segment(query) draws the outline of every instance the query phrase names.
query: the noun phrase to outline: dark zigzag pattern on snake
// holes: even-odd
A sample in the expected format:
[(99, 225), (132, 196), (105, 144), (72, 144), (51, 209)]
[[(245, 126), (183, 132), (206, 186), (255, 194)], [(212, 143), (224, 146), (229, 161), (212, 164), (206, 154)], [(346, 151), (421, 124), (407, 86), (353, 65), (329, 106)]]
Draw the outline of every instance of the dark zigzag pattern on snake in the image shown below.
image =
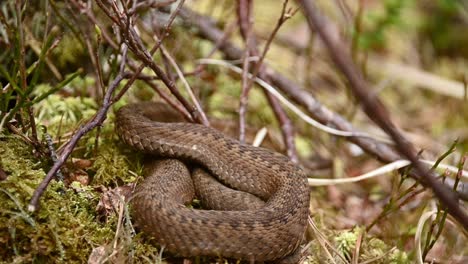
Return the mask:
[[(200, 125), (180, 122), (172, 123), (165, 122), (171, 110), (166, 105), (159, 103), (141, 103), (124, 106), (116, 114), (116, 131), (123, 141), (137, 150), (160, 157), (172, 159), (155, 163), (150, 176), (137, 187), (131, 202), (135, 222), (145, 232), (154, 236), (165, 249), (185, 257), (196, 256), (217, 256), (254, 261), (269, 261), (283, 258), (294, 253), (303, 239), (307, 224), (309, 200), (309, 191), (306, 177), (300, 168), (294, 164), (286, 157), (270, 150), (239, 143), (214, 129)], [(244, 211), (228, 211), (198, 210), (187, 208), (184, 204), (193, 200), (193, 185), (188, 169), (175, 159), (194, 162), (230, 188), (255, 195), (266, 202), (263, 207)], [(208, 186), (205, 191), (211, 191)]]

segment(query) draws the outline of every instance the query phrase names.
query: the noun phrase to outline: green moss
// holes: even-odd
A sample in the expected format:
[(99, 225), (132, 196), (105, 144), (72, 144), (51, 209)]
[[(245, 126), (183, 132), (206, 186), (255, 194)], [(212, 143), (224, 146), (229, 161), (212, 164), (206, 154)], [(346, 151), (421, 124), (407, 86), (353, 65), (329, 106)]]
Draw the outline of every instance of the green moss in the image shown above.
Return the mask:
[[(86, 120), (92, 117), (96, 113), (97, 105), (93, 99), (85, 97), (76, 97), (72, 96), (68, 97), (64, 97), (58, 94), (51, 94), (45, 99), (35, 105), (35, 109), (37, 112), (36, 117), (37, 123), (46, 125), (50, 134), (55, 135), (59, 135), (63, 133), (63, 131), (71, 131), (77, 128), (76, 125), (80, 123), (82, 120)], [(36, 86), (34, 94), (41, 94), (50, 89), (50, 85), (44, 84)], [(83, 82), (83, 86), (90, 83), (82, 79), (78, 82)]]
[[(91, 178), (94, 174), (92, 185), (84, 186), (77, 182), (72, 182), (69, 187), (53, 180), (41, 199), (41, 207), (37, 214), (30, 214), (26, 209), (34, 191), (45, 175), (43, 167), (48, 167), (33, 156), (33, 149), (18, 137), (6, 136), (0, 139), (0, 165), (9, 177), (5, 180), (0, 182), (0, 245), (0, 258), (6, 262), (69, 263), (82, 263), (86, 262), (93, 249), (101, 247), (105, 248), (103, 258), (113, 253), (117, 219), (117, 215), (111, 211), (106, 217), (96, 210), (101, 194), (95, 186), (121, 185), (135, 180), (135, 175), (142, 173), (137, 161), (140, 157), (129, 150), (117, 144), (112, 125), (106, 125), (101, 130), (101, 140), (98, 150), (94, 151), (95, 138), (91, 135), (83, 139), (80, 145), (84, 145), (86, 151), (74, 155), (89, 155), (94, 161), (93, 165), (87, 171)], [(134, 242), (130, 224), (127, 224), (119, 236), (118, 243), (118, 253), (112, 258), (122, 260), (132, 257), (136, 260), (155, 259), (151, 256), (159, 256), (158, 249), (150, 242), (144, 242), (138, 236)], [(61, 113), (55, 113), (51, 111), (47, 117), (60, 123), (64, 120), (53, 119)], [(91, 111), (82, 107), (83, 116)], [(50, 126), (57, 125), (51, 121)], [(133, 169), (137, 173), (130, 173)]]
[(80, 190), (74, 189), (68, 189), (61, 183), (53, 181), (45, 192), (41, 200), (41, 208), (37, 214), (31, 214), (25, 209), (34, 190), (45, 175), (44, 171), (40, 168), (40, 163), (32, 155), (32, 149), (18, 138), (10, 137), (1, 139), (0, 144), (1, 167), (9, 174), (8, 178), (0, 183), (0, 241), (4, 246), (0, 247), (0, 258), (8, 262), (36, 262), (43, 263), (71, 262), (82, 263), (86, 261), (90, 251), (94, 247), (112, 238), (114, 233), (112, 219), (107, 223), (101, 223), (96, 220), (95, 209), (100, 195), (90, 187), (84, 187)]
[[(114, 143), (108, 143), (101, 145), (96, 155), (94, 163), (91, 170), (95, 171), (93, 184), (99, 184), (108, 185), (111, 183), (119, 183), (117, 184), (135, 182), (135, 175), (141, 175), (142, 167), (139, 161), (142, 156), (140, 155), (135, 155), (135, 152), (125, 154), (122, 150), (122, 146), (119, 146)], [(128, 164), (133, 164), (136, 165), (132, 167)]]
[(355, 232), (344, 232), (334, 238), (336, 245), (336, 246), (339, 251), (346, 259), (350, 260), (352, 255), (353, 249), (355, 248), (356, 242), (357, 239), (359, 234)]
[(71, 34), (65, 34), (57, 47), (53, 53), (56, 57), (58, 64), (62, 67), (72, 64), (78, 63), (79, 59), (83, 57), (86, 51), (82, 44)]
[(92, 186), (83, 186), (78, 182), (74, 182), (69, 186), (65, 186), (60, 182), (52, 181), (50, 185), (41, 198), (41, 209), (35, 214), (29, 213), (26, 208), (36, 187), (44, 177), (45, 173), (41, 168), (42, 163), (32, 155), (32, 148), (16, 137), (2, 137), (0, 141), (1, 168), (8, 174), (8, 178), (0, 183), (0, 245), (0, 258), (7, 263), (22, 263), (26, 262), (43, 263), (86, 263), (94, 248), (103, 248), (102, 259), (111, 256), (111, 260), (124, 261), (130, 259), (142, 262), (149, 260), (155, 261), (159, 259), (158, 249), (150, 238), (143, 238), (139, 236), (133, 237), (133, 230), (126, 212), (120, 233), (116, 235), (118, 217), (115, 212), (111, 212), (105, 217), (96, 210), (101, 194), (95, 186), (99, 186), (113, 182), (127, 182), (134, 181), (134, 177), (129, 174), (130, 164), (135, 164), (134, 160), (129, 161), (127, 154), (120, 151), (113, 141), (104, 141), (98, 151), (96, 160), (90, 171), (96, 171), (96, 176)]
[[(372, 263), (410, 263), (406, 253), (391, 247), (381, 240), (366, 234), (363, 235), (360, 247), (359, 262), (363, 262), (372, 260)], [(334, 237), (335, 245), (337, 249), (347, 260), (351, 260), (356, 246), (356, 242), (359, 237), (364, 232), (363, 228), (358, 227), (348, 231), (343, 231)]]

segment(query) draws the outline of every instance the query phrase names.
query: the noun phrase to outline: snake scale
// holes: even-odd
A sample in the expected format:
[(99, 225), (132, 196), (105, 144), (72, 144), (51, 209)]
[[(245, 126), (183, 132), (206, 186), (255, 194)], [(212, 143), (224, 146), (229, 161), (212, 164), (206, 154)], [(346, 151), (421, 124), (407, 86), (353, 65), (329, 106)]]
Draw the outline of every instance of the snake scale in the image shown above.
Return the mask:
[[(154, 236), (165, 249), (184, 257), (199, 256), (225, 257), (250, 261), (271, 261), (286, 258), (296, 252), (304, 236), (307, 224), (309, 201), (309, 193), (306, 176), (299, 167), (289, 161), (287, 157), (270, 150), (241, 143), (212, 128), (197, 124), (185, 123), (163, 103), (150, 103), (129, 104), (116, 112), (116, 132), (125, 143), (138, 150), (164, 159), (154, 162), (148, 166), (149, 174), (143, 182), (137, 186), (131, 201), (133, 218), (137, 226), (146, 233)], [(195, 193), (206, 209), (195, 209), (184, 206), (193, 200)]]

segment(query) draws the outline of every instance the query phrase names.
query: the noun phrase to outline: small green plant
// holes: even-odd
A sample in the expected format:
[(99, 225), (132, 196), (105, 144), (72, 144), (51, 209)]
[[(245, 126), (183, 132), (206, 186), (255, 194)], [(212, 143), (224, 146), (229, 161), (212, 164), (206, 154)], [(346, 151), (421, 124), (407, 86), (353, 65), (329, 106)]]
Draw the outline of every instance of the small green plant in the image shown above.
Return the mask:
[[(5, 125), (14, 118), (19, 122), (19, 126), (25, 128), (29, 127), (31, 131), (31, 141), (38, 143), (37, 136), (36, 123), (33, 117), (33, 106), (61, 89), (80, 74), (81, 70), (77, 71), (40, 93), (35, 93), (35, 90), (41, 80), (47, 72), (44, 69), (47, 63), (47, 57), (52, 50), (56, 47), (60, 40), (57, 30), (44, 30), (46, 21), (39, 17), (43, 14), (39, 12), (34, 14), (29, 17), (31, 9), (25, 9), (26, 5), (20, 1), (6, 1), (1, 4), (0, 19), (2, 27), (1, 33), (5, 39), (0, 44), (0, 48), (3, 48), (0, 54), (0, 58), (2, 62), (0, 65), (0, 82), (2, 85), (2, 90), (0, 98), (0, 131), (2, 131)], [(37, 34), (42, 36), (43, 42), (35, 42), (30, 39), (36, 38), (27, 24), (33, 22), (37, 22), (36, 27), (38, 30)], [(38, 25), (42, 23), (42, 28)], [(52, 69), (53, 65), (49, 64)]]

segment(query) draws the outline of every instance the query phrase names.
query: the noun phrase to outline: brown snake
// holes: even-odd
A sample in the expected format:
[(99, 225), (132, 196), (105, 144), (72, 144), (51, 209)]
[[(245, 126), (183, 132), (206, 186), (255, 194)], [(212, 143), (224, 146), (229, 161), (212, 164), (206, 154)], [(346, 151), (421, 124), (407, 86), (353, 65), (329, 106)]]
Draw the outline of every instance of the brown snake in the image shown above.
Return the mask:
[[(309, 203), (309, 193), (306, 177), (300, 168), (289, 161), (287, 157), (267, 149), (242, 144), (214, 129), (202, 125), (180, 122), (167, 122), (176, 116), (168, 107), (160, 103), (141, 103), (124, 106), (116, 114), (116, 130), (122, 140), (137, 150), (168, 159), (151, 164), (150, 175), (136, 189), (131, 201), (134, 221), (144, 232), (153, 235), (165, 249), (185, 257), (196, 256), (220, 256), (251, 261), (269, 261), (281, 259), (294, 253), (302, 240), (306, 229)], [(194, 191), (205, 206), (215, 210), (200, 210), (189, 208), (184, 205), (191, 202), (194, 197)], [(195, 169), (191, 177), (186, 165), (177, 160), (186, 161), (203, 169)], [(230, 188), (222, 186), (218, 181)], [(251, 193), (244, 195), (239, 192)]]

